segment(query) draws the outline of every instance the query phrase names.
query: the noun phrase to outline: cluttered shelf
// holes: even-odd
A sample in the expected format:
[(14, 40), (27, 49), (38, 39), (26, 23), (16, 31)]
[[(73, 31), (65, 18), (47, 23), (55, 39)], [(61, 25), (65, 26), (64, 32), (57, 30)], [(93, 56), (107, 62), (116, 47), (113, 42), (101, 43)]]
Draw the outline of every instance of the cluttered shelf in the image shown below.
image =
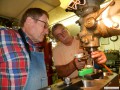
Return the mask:
[(119, 50), (107, 50), (106, 49), (105, 54), (107, 58), (107, 60), (106, 65), (114, 72), (119, 73), (120, 61), (120, 54)]

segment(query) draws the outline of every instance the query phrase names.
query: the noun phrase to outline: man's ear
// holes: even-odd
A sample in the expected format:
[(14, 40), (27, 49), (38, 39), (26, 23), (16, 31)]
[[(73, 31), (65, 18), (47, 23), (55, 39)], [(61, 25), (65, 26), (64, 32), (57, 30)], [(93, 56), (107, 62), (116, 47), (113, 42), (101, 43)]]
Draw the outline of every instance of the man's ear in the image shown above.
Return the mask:
[(31, 17), (27, 17), (26, 20), (27, 23), (29, 24), (33, 22), (33, 19)]

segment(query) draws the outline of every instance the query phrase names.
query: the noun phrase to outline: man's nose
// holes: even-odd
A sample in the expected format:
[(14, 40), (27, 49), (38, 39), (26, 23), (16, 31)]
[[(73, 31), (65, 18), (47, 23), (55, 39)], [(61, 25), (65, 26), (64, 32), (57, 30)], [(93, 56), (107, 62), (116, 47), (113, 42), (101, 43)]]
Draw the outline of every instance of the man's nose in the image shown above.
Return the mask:
[(62, 34), (61, 32), (61, 36), (64, 37), (67, 35), (63, 33)]

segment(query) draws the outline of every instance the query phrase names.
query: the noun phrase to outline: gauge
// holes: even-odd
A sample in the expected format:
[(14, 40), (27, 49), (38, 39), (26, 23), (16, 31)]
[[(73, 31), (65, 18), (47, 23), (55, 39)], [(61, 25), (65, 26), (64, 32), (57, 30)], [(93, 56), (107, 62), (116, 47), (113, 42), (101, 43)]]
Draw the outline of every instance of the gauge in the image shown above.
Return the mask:
[(111, 39), (110, 40), (114, 42), (118, 40), (118, 36), (113, 36), (109, 38)]

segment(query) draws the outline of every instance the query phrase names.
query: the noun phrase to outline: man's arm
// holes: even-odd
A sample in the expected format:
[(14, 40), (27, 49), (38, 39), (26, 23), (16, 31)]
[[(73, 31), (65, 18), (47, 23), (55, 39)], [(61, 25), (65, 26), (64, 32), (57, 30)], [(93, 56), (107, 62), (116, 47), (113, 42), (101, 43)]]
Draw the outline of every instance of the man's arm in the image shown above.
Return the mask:
[(55, 66), (57, 71), (58, 76), (61, 77), (66, 77), (73, 73), (76, 69), (75, 65), (74, 64), (74, 60), (71, 61), (71, 62), (65, 65), (57, 65)]
[(83, 68), (84, 68), (85, 64), (85, 61), (78, 61), (78, 59), (75, 59), (73, 60), (69, 63), (65, 65), (56, 65), (56, 69), (59, 77), (66, 77), (73, 73), (75, 70), (79, 70)]

